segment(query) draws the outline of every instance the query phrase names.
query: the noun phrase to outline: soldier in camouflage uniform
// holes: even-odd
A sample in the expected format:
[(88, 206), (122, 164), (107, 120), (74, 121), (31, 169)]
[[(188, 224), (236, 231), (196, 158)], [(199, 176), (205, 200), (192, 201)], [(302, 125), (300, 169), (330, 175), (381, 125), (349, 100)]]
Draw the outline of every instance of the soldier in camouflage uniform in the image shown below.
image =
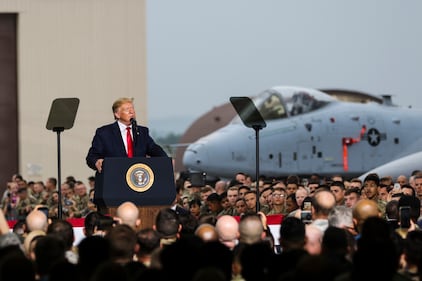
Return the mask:
[(31, 199), (29, 196), (27, 187), (23, 187), (18, 189), (18, 193), (17, 194), (19, 198), (19, 200), (16, 207), (18, 216), (17, 218), (18, 220), (23, 219), (27, 218), (26, 217), (33, 208), (35, 201), (31, 201)]
[(44, 183), (42, 181), (38, 181), (34, 183), (33, 187), (33, 191), (31, 195), (30, 196), (33, 203), (33, 207), (35, 207), (37, 205), (45, 205), (47, 204), (48, 194), (46, 190), (45, 189)]
[(380, 199), (378, 194), (379, 182), (380, 184), (379, 176), (375, 173), (371, 173), (365, 177), (363, 184), (363, 191), (365, 194), (367, 199), (368, 199), (372, 200), (376, 202), (382, 218), (385, 218), (385, 214), (386, 206), (387, 202), (383, 200)]
[(88, 207), (89, 197), (86, 185), (81, 181), (76, 181), (74, 188), (75, 193), (74, 198), (74, 200), (76, 208), (75, 217), (82, 217), (86, 216), (89, 211)]
[(227, 196), (229, 196), (228, 195), (227, 191), (224, 191), (220, 196), (221, 202), (222, 207), (223, 205), (223, 209), (218, 215), (218, 216), (227, 215), (235, 216), (237, 214), (236, 211), (235, 207), (231, 205)]
[(61, 185), (62, 199), (62, 204), (63, 218), (67, 219), (68, 218), (74, 218), (76, 214), (77, 216), (78, 214), (78, 210), (76, 206), (75, 198), (74, 193), (74, 186), (73, 182), (69, 181), (67, 182), (66, 182)]

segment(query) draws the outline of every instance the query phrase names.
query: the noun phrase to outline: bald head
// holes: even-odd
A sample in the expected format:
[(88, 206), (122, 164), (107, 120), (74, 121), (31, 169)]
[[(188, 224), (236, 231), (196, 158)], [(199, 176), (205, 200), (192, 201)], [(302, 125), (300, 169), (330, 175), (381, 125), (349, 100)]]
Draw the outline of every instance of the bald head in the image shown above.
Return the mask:
[(375, 216), (379, 216), (379, 212), (377, 203), (373, 200), (367, 199), (362, 199), (358, 201), (353, 210), (353, 218), (356, 218), (360, 220), (364, 220), (368, 218), (369, 217)]
[(314, 216), (316, 216), (316, 218), (328, 218), (328, 215), (333, 208), (334, 208), (336, 204), (336, 200), (332, 192), (328, 190), (324, 189), (318, 189), (314, 194), (313, 209), (314, 207)]
[(239, 236), (239, 224), (237, 220), (232, 216), (228, 215), (224, 215), (220, 217), (219, 217), (216, 223), (215, 227), (220, 241), (228, 247), (232, 249), (235, 245)]
[(396, 180), (396, 182), (400, 184), (401, 186), (408, 183), (407, 178), (405, 175), (399, 175)]
[(137, 206), (133, 203), (129, 201), (126, 201), (119, 205), (116, 212), (116, 216), (118, 220), (119, 220), (121, 224), (126, 224), (133, 228), (133, 229), (137, 229), (139, 226), (141, 222), (139, 218), (139, 210)]
[(40, 230), (46, 232), (47, 232), (48, 223), (48, 219), (46, 215), (42, 211), (35, 209), (28, 214), (26, 218), (26, 223), (28, 227), (29, 231)]
[(197, 229), (195, 231), (195, 235), (199, 237), (202, 241), (206, 242), (213, 241), (217, 241), (218, 239), (218, 235), (213, 225), (206, 223), (202, 223), (204, 224), (199, 225)]
[(357, 202), (357, 203), (353, 209), (353, 221), (359, 232), (361, 232), (361, 229), (364, 222), (367, 218), (372, 217), (379, 217), (380, 215), (380, 211), (379, 211), (377, 203), (373, 200), (367, 199), (362, 199)]
[(253, 244), (261, 241), (265, 236), (264, 228), (260, 217), (258, 214), (247, 214), (243, 216), (242, 215), (239, 225), (239, 240), (244, 243), (249, 244)]

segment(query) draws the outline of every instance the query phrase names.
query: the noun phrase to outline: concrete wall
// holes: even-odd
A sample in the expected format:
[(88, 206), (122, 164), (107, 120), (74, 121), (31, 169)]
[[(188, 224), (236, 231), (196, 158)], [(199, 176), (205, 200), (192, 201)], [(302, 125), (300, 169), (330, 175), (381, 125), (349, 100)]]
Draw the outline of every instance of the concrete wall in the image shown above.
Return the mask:
[(0, 4), (0, 13), (18, 13), (18, 72), (19, 158), (20, 173), (28, 180), (44, 180), (51, 176), (57, 177), (58, 173), (57, 157), (58, 153), (57, 134), (45, 128), (52, 102), (55, 98), (74, 97), (81, 99), (73, 128), (60, 134), (61, 170), (61, 178), (71, 175), (87, 183), (87, 177), (95, 173), (85, 164), (85, 157), (97, 127), (114, 121), (110, 107), (115, 99), (125, 96), (134, 97), (138, 123), (146, 125), (147, 121), (146, 35), (146, 9), (144, 0), (1, 0)]

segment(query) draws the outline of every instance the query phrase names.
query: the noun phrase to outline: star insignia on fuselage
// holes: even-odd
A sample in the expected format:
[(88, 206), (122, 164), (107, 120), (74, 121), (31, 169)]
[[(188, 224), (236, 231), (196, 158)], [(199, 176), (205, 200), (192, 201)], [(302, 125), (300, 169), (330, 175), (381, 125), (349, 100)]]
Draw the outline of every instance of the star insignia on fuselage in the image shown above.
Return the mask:
[(372, 146), (376, 146), (380, 143), (381, 139), (381, 135), (379, 131), (377, 129), (373, 128), (372, 128), (368, 130), (367, 137), (368, 143)]

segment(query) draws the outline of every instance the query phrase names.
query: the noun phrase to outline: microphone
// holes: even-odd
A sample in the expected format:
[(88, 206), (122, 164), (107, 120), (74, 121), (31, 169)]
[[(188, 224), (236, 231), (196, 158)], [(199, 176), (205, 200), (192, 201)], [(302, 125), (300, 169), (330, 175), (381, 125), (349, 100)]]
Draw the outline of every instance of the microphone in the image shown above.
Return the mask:
[(131, 117), (130, 122), (132, 126), (132, 129), (134, 133), (134, 135), (140, 136), (139, 135), (138, 129), (137, 127), (137, 123), (135, 119), (133, 117), (132, 119)]

